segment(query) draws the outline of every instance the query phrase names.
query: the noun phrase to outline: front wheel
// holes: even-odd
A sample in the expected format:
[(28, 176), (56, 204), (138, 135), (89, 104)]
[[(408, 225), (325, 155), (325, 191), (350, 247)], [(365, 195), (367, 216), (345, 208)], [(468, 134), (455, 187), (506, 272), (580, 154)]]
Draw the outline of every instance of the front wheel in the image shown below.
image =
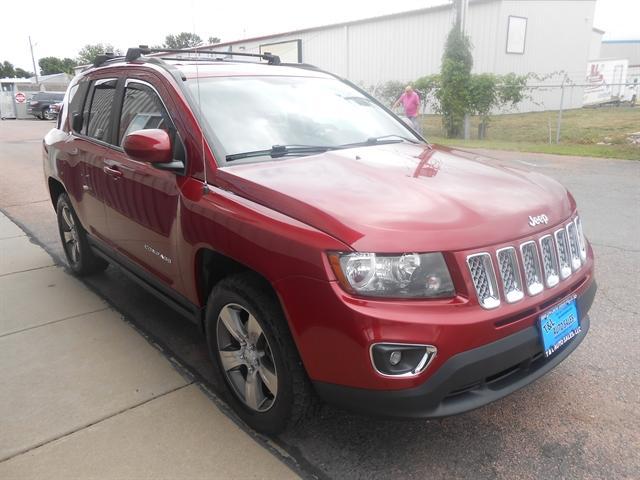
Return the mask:
[(257, 431), (268, 434), (276, 434), (303, 419), (310, 410), (314, 400), (310, 384), (277, 299), (267, 290), (268, 286), (254, 274), (244, 273), (223, 279), (212, 291), (208, 302), (206, 320), (206, 336), (211, 356), (230, 394), (229, 403), (239, 416), (249, 425)]
[(106, 261), (96, 256), (92, 251), (88, 242), (86, 233), (79, 221), (67, 195), (63, 193), (58, 197), (57, 206), (57, 215), (59, 232), (67, 260), (70, 267), (76, 274), (82, 276), (102, 271), (109, 265)]

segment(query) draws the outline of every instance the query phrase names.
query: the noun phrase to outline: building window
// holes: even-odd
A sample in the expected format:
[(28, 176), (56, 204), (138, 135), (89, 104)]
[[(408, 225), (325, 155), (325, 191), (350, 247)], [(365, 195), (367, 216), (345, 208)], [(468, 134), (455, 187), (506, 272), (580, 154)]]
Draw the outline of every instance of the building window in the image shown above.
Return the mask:
[(506, 47), (506, 53), (511, 54), (524, 54), (525, 50), (525, 46), (527, 22), (527, 18), (516, 16), (509, 16), (508, 19), (507, 42)]

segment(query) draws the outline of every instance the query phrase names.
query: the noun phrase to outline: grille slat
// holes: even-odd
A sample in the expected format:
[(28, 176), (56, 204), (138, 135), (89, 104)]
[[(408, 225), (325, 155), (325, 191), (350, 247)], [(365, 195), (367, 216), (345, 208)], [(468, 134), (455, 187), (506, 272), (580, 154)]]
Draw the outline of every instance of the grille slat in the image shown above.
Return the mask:
[(531, 241), (521, 244), (520, 247), (526, 284), (528, 293), (533, 296), (542, 292), (543, 288), (541, 266), (536, 245), (534, 241)]
[(575, 224), (572, 222), (566, 225), (566, 226), (571, 262), (571, 266), (574, 271), (578, 270), (581, 266), (582, 262), (580, 256), (580, 249), (578, 237)]
[(542, 262), (545, 278), (546, 286), (550, 288), (553, 287), (559, 283), (559, 269), (555, 246), (551, 234), (540, 238), (540, 247)]
[(584, 234), (580, 217), (575, 217), (574, 222), (576, 229), (579, 242), (580, 254), (581, 261), (584, 262), (587, 256), (587, 248), (586, 239)]
[(498, 264), (504, 292), (505, 298), (508, 303), (513, 303), (521, 300), (524, 296), (523, 284), (517, 259), (516, 251), (514, 247), (507, 247), (497, 251)]
[(491, 257), (488, 253), (479, 253), (468, 257), (467, 262), (474, 286), (476, 290), (478, 301), (483, 308), (489, 309), (498, 307), (500, 303), (500, 298), (498, 292), (496, 279)]
[(572, 271), (568, 244), (566, 232), (563, 228), (554, 233), (556, 244), (559, 262), (560, 273), (561, 279), (565, 279), (571, 275)]

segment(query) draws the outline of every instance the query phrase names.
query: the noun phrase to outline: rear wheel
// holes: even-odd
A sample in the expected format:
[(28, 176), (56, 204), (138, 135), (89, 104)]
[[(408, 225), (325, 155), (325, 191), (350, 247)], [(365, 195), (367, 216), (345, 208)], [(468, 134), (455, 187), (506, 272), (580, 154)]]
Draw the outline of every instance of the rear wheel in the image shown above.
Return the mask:
[(91, 249), (88, 242), (86, 233), (79, 221), (67, 195), (63, 193), (58, 197), (57, 206), (57, 215), (59, 232), (67, 260), (70, 267), (76, 274), (83, 276), (102, 271), (108, 266), (108, 263), (94, 254)]
[(223, 381), (229, 392), (229, 403), (239, 416), (254, 429), (263, 433), (275, 434), (298, 422), (306, 416), (313, 403), (312, 389), (290, 333), (280, 305), (276, 298), (267, 291), (263, 281), (251, 273), (244, 273), (229, 277), (218, 284), (211, 293), (207, 307), (206, 324), (207, 341), (211, 356)]
[(48, 120), (54, 120), (55, 118), (55, 114), (50, 110), (52, 109), (48, 108), (44, 110), (43, 109), (42, 116), (43, 114), (43, 119)]

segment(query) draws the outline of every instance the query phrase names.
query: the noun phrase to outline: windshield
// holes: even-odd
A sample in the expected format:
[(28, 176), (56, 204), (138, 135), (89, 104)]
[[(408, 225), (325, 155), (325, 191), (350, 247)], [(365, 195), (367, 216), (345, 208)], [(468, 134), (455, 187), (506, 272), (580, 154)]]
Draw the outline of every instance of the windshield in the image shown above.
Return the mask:
[(381, 137), (402, 141), (402, 137), (414, 142), (420, 140), (401, 123), (356, 90), (335, 79), (300, 77), (248, 76), (242, 77), (208, 78), (200, 79), (199, 92), (196, 79), (189, 80), (189, 86), (196, 101), (199, 96), (204, 120), (222, 148), (227, 159), (242, 158), (245, 152), (266, 152), (253, 160), (263, 160), (272, 158), (266, 151), (280, 146), (305, 146), (337, 148), (352, 144), (366, 143)]

